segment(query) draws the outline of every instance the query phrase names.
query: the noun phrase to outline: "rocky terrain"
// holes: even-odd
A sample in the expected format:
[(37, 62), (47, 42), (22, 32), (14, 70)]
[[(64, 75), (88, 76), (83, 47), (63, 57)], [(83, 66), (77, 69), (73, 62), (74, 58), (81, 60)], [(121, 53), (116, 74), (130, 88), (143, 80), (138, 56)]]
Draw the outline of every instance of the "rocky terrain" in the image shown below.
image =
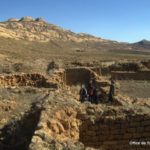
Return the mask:
[(31, 41), (35, 41), (46, 42), (52, 40), (58, 40), (60, 39), (64, 41), (82, 42), (87, 41), (104, 42), (102, 41), (107, 42), (107, 40), (104, 40), (100, 38), (97, 38), (91, 35), (85, 34), (76, 34), (70, 31), (66, 30), (63, 29), (55, 25), (49, 24), (43, 20), (39, 18), (35, 19), (35, 20), (29, 17), (24, 17), (19, 20), (15, 19), (10, 19), (6, 22), (2, 22), (0, 25), (1, 36), (17, 39), (26, 39)]
[[(149, 41), (143, 41), (131, 44), (127, 43), (121, 43), (96, 37), (86, 34), (78, 34), (61, 28), (55, 25), (48, 23), (41, 18), (34, 19), (30, 17), (24, 17), (20, 19), (12, 18), (5, 22), (0, 22), (0, 150), (97, 150), (150, 150), (150, 62)], [(82, 84), (87, 85), (91, 79), (94, 79), (97, 88), (101, 94), (101, 98), (98, 104), (92, 104), (89, 102), (80, 103), (79, 98), (79, 91)], [(110, 78), (115, 79), (115, 95), (112, 103), (108, 101), (108, 97), (110, 85)]]

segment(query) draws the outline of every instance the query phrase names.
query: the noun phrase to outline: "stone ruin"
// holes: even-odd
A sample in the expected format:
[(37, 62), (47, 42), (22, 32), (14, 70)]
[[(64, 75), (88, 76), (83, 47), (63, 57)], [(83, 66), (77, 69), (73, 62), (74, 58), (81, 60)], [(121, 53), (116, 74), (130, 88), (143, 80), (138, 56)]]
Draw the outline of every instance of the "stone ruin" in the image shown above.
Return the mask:
[(133, 72), (129, 71), (131, 72), (121, 71), (113, 71), (112, 70), (111, 75), (114, 80), (150, 80), (150, 71), (143, 71)]
[(57, 85), (53, 83), (47, 82), (47, 80), (43, 75), (37, 74), (15, 74), (13, 75), (1, 75), (0, 78), (0, 86), (26, 86), (41, 87), (49, 88), (53, 86), (57, 87)]
[[(128, 101), (126, 98), (116, 95), (114, 103), (110, 104), (105, 103), (97, 105), (88, 103), (80, 103), (77, 96), (70, 92), (70, 87), (73, 85), (87, 84), (90, 79), (95, 79), (97, 86), (102, 92), (104, 101), (107, 97), (110, 81), (101, 75), (102, 73), (100, 68), (91, 68), (79, 67), (81, 68), (56, 69), (51, 76), (47, 76), (36, 74), (29, 74), (6, 76), (0, 77), (0, 85), (2, 86), (6, 85), (13, 86), (31, 86), (49, 88), (51, 88), (54, 84), (58, 86), (55, 90), (48, 93), (40, 100), (32, 105), (30, 110), (23, 115), (20, 119), (13, 122), (14, 130), (11, 130), (9, 124), (3, 127), (0, 133), (0, 149), (4, 149), (39, 150), (89, 150), (130, 150), (150, 150), (150, 113), (149, 109), (150, 105), (146, 107), (145, 104), (141, 105), (137, 104), (130, 99)], [(17, 139), (20, 139), (19, 144)], [(15, 135), (16, 139), (13, 139)]]
[[(53, 116), (49, 114), (48, 108), (42, 112), (39, 124), (38, 125), (38, 130), (36, 130), (29, 148), (34, 150), (42, 148), (45, 142), (48, 142), (48, 141), (42, 139), (48, 139), (50, 143), (49, 142), (49, 147), (56, 149), (62, 149), (68, 146), (71, 149), (83, 149), (87, 147), (95, 149), (116, 150), (137, 149), (139, 145), (132, 145), (132, 141), (148, 141), (149, 137), (149, 133), (150, 129), (149, 130), (150, 117), (148, 114), (136, 112), (131, 110), (127, 112), (127, 110), (123, 109), (116, 109), (109, 107), (104, 109), (103, 107), (96, 108), (95, 106), (88, 105), (82, 106), (78, 108), (74, 106), (70, 107), (64, 107), (59, 110), (54, 111)], [(146, 149), (145, 145), (140, 149)], [(147, 148), (148, 150), (148, 145)]]

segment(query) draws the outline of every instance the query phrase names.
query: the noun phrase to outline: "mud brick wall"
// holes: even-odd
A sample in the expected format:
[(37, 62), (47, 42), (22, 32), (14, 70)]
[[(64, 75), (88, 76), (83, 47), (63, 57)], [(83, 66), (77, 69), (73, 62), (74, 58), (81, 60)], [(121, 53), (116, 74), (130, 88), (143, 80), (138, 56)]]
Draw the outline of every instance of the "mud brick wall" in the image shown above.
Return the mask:
[[(94, 122), (89, 119), (87, 120), (82, 120), (82, 124), (80, 127), (80, 138), (79, 140), (84, 143), (85, 146), (89, 147), (100, 148), (106, 150), (149, 150), (150, 148), (150, 116), (139, 115), (135, 116), (122, 118), (101, 118), (97, 120)], [(133, 144), (133, 142), (137, 142), (137, 144)], [(148, 143), (143, 143), (141, 142), (146, 142)], [(142, 145), (138, 145), (139, 143)]]
[(86, 84), (88, 83), (90, 79), (95, 77), (95, 73), (91, 70), (87, 68), (72, 68), (70, 69), (66, 69), (65, 74), (65, 79), (64, 79), (67, 85), (71, 85), (82, 84)]
[(132, 80), (130, 79), (137, 80), (150, 80), (150, 71), (142, 71), (138, 72), (111, 72), (111, 75), (113, 79), (120, 80)]

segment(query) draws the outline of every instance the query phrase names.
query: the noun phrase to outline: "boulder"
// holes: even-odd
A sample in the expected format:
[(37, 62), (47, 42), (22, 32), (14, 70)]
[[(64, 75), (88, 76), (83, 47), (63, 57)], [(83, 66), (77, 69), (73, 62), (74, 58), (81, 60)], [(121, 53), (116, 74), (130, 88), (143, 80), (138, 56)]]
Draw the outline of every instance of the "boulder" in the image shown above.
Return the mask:
[(39, 17), (34, 20), (40, 22), (45, 22), (45, 20), (41, 17)]
[(19, 21), (34, 21), (36, 20), (31, 17), (27, 16), (26, 17), (22, 17)]

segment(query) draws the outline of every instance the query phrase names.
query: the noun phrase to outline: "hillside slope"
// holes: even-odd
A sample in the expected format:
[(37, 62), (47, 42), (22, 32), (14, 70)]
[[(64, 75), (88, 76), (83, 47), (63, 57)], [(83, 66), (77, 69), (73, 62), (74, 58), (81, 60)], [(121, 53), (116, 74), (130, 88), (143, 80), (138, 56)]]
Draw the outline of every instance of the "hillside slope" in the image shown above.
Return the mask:
[(0, 35), (1, 37), (10, 38), (17, 40), (24, 40), (40, 42), (51, 42), (52, 40), (52, 44), (56, 46), (56, 45), (61, 47), (64, 45), (59, 45), (59, 41), (66, 43), (70, 43), (71, 41), (72, 46), (70, 47), (74, 47), (74, 43), (76, 46), (77, 44), (79, 48), (86, 48), (107, 49), (131, 49), (131, 45), (130, 47), (129, 44), (124, 43), (120, 43), (115, 41), (108, 40), (100, 38), (87, 34), (82, 33), (78, 34), (73, 32), (69, 30), (66, 30), (55, 25), (47, 23), (42, 19), (40, 18), (34, 19), (30, 17), (24, 17), (19, 20), (15, 19), (9, 19), (8, 21), (0, 23)]

